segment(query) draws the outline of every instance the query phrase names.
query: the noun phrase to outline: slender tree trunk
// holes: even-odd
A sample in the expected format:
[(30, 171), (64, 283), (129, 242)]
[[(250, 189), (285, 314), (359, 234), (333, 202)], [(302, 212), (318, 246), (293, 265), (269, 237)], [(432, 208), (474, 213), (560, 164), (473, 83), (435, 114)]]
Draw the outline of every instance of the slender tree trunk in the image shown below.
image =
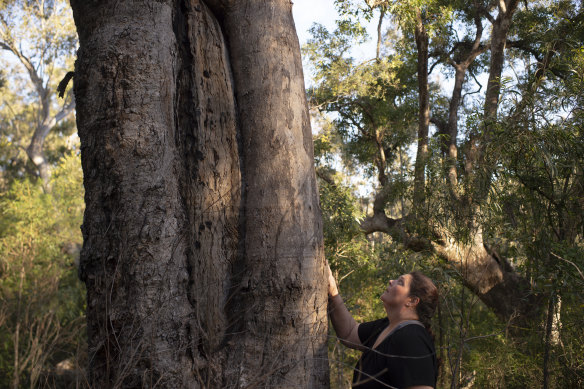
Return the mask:
[(379, 60), (380, 58), (381, 49), (382, 41), (382, 27), (383, 21), (385, 14), (385, 8), (381, 6), (380, 10), (380, 14), (377, 29), (377, 38), (376, 55), (376, 59)]
[(463, 84), (464, 84), (467, 68), (464, 64), (454, 64), (455, 72), (455, 81), (449, 107), (449, 111), (447, 125), (447, 138), (442, 141), (446, 143), (447, 157), (447, 169), (448, 185), (451, 197), (455, 200), (459, 199), (457, 166), (458, 152), (457, 142), (458, 132), (458, 113), (461, 100)]
[(51, 172), (51, 167), (47, 160), (43, 150), (44, 142), (50, 131), (62, 120), (71, 114), (75, 108), (75, 102), (74, 100), (62, 108), (62, 110), (52, 117), (50, 113), (51, 99), (53, 95), (50, 89), (45, 86), (44, 81), (31, 61), (21, 52), (22, 47), (17, 47), (10, 38), (6, 41), (0, 41), (0, 48), (8, 51), (14, 54), (27, 71), (30, 79), (38, 95), (40, 110), (39, 114), (40, 118), (26, 151), (29, 158), (36, 167), (43, 184), (45, 190), (50, 191), (49, 183)]
[(544, 347), (543, 365), (542, 367), (543, 373), (542, 388), (547, 389), (549, 386), (549, 360), (550, 352), (552, 345), (552, 334), (553, 320), (555, 304), (555, 299), (556, 293), (552, 290), (549, 297), (548, 304), (547, 314), (545, 326)]
[(14, 336), (14, 369), (12, 383), (12, 389), (18, 389), (20, 386), (20, 374), (21, 370), (20, 361), (20, 335), (21, 313), (21, 306), (22, 300), (23, 286), (25, 274), (24, 261), (23, 262), (20, 271), (19, 285), (18, 290), (18, 296), (16, 312), (16, 326)]
[(326, 288), (320, 215), (313, 166), (312, 145), (299, 52), (289, 1), (242, 1), (225, 8), (212, 4), (214, 13), (202, 2), (195, 0), (72, 2), (81, 48), (75, 71), (75, 89), (86, 194), (86, 212), (83, 226), (84, 244), (80, 261), (80, 274), (88, 289), (89, 382), (96, 387), (139, 387), (240, 388), (256, 386), (321, 388), (329, 385), (326, 356)]
[(501, 79), (504, 62), (507, 37), (513, 16), (517, 8), (518, 0), (499, 1), (499, 13), (493, 24), (490, 47), (490, 60), (489, 75), (484, 105), (483, 118), (480, 134), (474, 132), (470, 137), (470, 145), (467, 160), (469, 175), (468, 182), (472, 185), (476, 204), (485, 199), (488, 193), (495, 161), (487, 156), (486, 149), (491, 139), (491, 134), (496, 124), (501, 86)]
[(428, 133), (430, 118), (428, 81), (428, 52), (429, 38), (424, 25), (424, 21), (422, 17), (421, 11), (418, 7), (416, 11), (416, 20), (415, 35), (418, 59), (417, 66), (419, 105), (418, 130), (418, 144), (415, 165), (414, 190), (414, 209), (418, 210), (423, 205), (425, 197), (425, 171), (428, 155)]
[(441, 305), (440, 303), (437, 308), (438, 326), (439, 341), (438, 342), (438, 353), (439, 363), (443, 366), (439, 371), (439, 377), (438, 384), (442, 386), (446, 386), (446, 376), (444, 371), (444, 367), (446, 362), (446, 353), (445, 351), (447, 346), (444, 341), (445, 337), (444, 330), (444, 320)]
[[(50, 190), (49, 186), (49, 182), (51, 174), (51, 169), (49, 161), (47, 161), (43, 148), (45, 139), (53, 128), (62, 120), (71, 114), (75, 108), (75, 100), (64, 106), (56, 115), (51, 117), (48, 110), (43, 109), (41, 113), (43, 116), (42, 121), (35, 130), (29, 145), (26, 150), (28, 156), (37, 168), (45, 190)], [(46, 103), (48, 106), (49, 102)]]

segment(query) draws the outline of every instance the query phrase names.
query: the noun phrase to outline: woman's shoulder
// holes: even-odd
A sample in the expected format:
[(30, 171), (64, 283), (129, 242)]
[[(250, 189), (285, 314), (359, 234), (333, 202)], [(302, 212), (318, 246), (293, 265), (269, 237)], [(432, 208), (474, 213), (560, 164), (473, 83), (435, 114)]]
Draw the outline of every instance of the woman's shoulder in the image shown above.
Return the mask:
[(359, 323), (359, 330), (363, 330), (372, 331), (380, 329), (383, 329), (389, 325), (389, 321), (387, 317), (383, 318), (382, 318), (371, 321)]
[(426, 338), (431, 340), (431, 336), (427, 329), (421, 324), (411, 323), (398, 329), (394, 333), (394, 335), (400, 335), (397, 337), (411, 337), (415, 338), (426, 339)]
[(423, 350), (434, 349), (432, 337), (423, 325), (413, 324), (409, 324), (393, 332), (391, 342), (394, 347), (404, 348), (411, 350), (419, 349)]
[(385, 325), (386, 327), (389, 323), (389, 319), (387, 317), (383, 317), (378, 319), (362, 323), (363, 324), (368, 324), (378, 326)]
[(367, 345), (369, 342), (374, 341), (376, 337), (382, 330), (388, 326), (389, 322), (387, 317), (367, 322), (360, 323), (357, 330), (359, 338), (362, 344)]
[(403, 326), (402, 326), (395, 331), (395, 333), (412, 334), (417, 334), (422, 335), (427, 334), (429, 337), (429, 333), (421, 322), (413, 321)]

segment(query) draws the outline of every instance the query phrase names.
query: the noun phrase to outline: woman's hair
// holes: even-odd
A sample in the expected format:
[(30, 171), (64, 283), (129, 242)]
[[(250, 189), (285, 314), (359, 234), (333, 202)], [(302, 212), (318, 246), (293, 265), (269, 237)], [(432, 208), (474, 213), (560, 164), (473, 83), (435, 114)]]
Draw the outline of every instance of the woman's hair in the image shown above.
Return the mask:
[(431, 279), (419, 272), (415, 271), (410, 273), (412, 277), (410, 285), (410, 296), (414, 296), (419, 298), (419, 302), (416, 306), (416, 312), (420, 320), (431, 334), (434, 338), (431, 328), (431, 319), (438, 305), (439, 299), (438, 289), (431, 280)]

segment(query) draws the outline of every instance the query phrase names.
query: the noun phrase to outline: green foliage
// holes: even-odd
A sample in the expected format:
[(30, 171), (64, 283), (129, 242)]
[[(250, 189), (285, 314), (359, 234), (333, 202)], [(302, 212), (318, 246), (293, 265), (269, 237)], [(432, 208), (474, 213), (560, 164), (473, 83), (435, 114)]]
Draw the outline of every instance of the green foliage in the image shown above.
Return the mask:
[[(55, 366), (66, 359), (77, 367), (78, 350), (84, 343), (84, 286), (78, 281), (76, 265), (81, 245), (80, 228), (84, 206), (81, 168), (78, 155), (74, 151), (77, 147), (75, 120), (70, 116), (54, 124), (55, 115), (73, 100), (70, 93), (64, 100), (56, 100), (55, 88), (67, 70), (72, 70), (77, 39), (70, 7), (66, 0), (43, 1), (11, 0), (0, 3), (0, 62), (2, 66), (2, 91), (0, 99), (0, 387), (34, 387), (55, 385)], [(36, 178), (38, 171), (26, 153), (34, 134), (38, 137), (44, 125), (50, 129), (49, 135), (42, 135), (42, 151), (53, 173), (45, 188)]]
[[(581, 4), (562, 0), (521, 3), (511, 26), (497, 123), (489, 123), (489, 134), (481, 139), (484, 126), (481, 76), (491, 66), (488, 50), (469, 67), (458, 119), (459, 153), (455, 164), (463, 198), (476, 198), (481, 189), (472, 186), (466, 175), (488, 175), (490, 193), (476, 206), (476, 221), (481, 227), (486, 244), (508, 262), (519, 276), (529, 281), (531, 293), (540, 297), (542, 315), (519, 338), (464, 286), (464, 278), (453, 268), (428, 253), (412, 253), (387, 236), (371, 235), (365, 239), (354, 233), (352, 219), (356, 209), (366, 209), (374, 199), (355, 198), (348, 186), (339, 185), (338, 170), (388, 180), (390, 188), (385, 191), (387, 215), (409, 212), (413, 167), (408, 159), (399, 156), (414, 143), (417, 111), (416, 58), (413, 31), (416, 11), (420, 12), (430, 39), (430, 64), (447, 79), (454, 75), (449, 60), (460, 61), (470, 50), (476, 29), (475, 10), (496, 14), (497, 3), (442, 0), (404, 2), (339, 0), (335, 3), (343, 21), (333, 33), (317, 26), (304, 52), (313, 68), (315, 84), (308, 92), (312, 106), (330, 118), (315, 141), (318, 170), (336, 183), (321, 181), (321, 199), (325, 221), (326, 253), (341, 281), (340, 290), (358, 321), (383, 316), (377, 299), (387, 279), (416, 268), (433, 277), (441, 292), (441, 309), (434, 326), (442, 362), (439, 387), (468, 386), (489, 388), (539, 386), (547, 369), (549, 387), (582, 387), (584, 383), (584, 357), (580, 323), (584, 322), (584, 300), (581, 293), (584, 282), (584, 137), (584, 45), (584, 15)], [(429, 142), (429, 157), (426, 167), (424, 220), (426, 231), (448, 231), (449, 236), (466, 245), (472, 242), (471, 222), (467, 209), (452, 202), (444, 166), (443, 134), (436, 132)], [(368, 38), (355, 27), (376, 17), (381, 8), (392, 20), (384, 36), (382, 57), (360, 63), (350, 56), (352, 46)], [(333, 342), (331, 349), (333, 387), (347, 387), (358, 353), (349, 352)], [(430, 84), (431, 115), (437, 126), (448, 117), (449, 88)], [(483, 160), (469, 173), (466, 157), (477, 140), (486, 142)], [(488, 18), (483, 18), (482, 44), (489, 44)], [(546, 333), (546, 318), (552, 314), (552, 331)], [(338, 246), (351, 255), (336, 255)], [(381, 150), (387, 160), (382, 174)], [(408, 226), (417, 231), (424, 231), (424, 226)]]
[(358, 212), (355, 199), (351, 192), (351, 188), (344, 186), (341, 184), (337, 185), (321, 182), (320, 191), (322, 200), (321, 205), (324, 219), (324, 227), (325, 247), (330, 248), (337, 248), (343, 242), (350, 241), (355, 237), (360, 235), (359, 226), (357, 220)]
[(13, 181), (9, 190), (0, 195), (0, 292), (0, 346), (0, 386), (8, 387), (15, 374), (15, 359), (18, 363), (18, 374), (21, 384), (33, 386), (50, 372), (51, 366), (65, 359), (77, 355), (77, 345), (82, 339), (84, 308), (84, 287), (78, 279), (75, 262), (78, 256), (81, 240), (80, 226), (84, 207), (81, 166), (78, 155), (69, 152), (59, 163), (52, 178), (53, 191), (49, 194), (44, 192), (40, 183), (28, 179)]
[(310, 104), (324, 113), (334, 112), (336, 116), (334, 120), (332, 130), (336, 133), (344, 163), (349, 167), (357, 162), (365, 167), (365, 171), (372, 175), (375, 169), (375, 159), (380, 147), (384, 150), (386, 159), (391, 162), (397, 159), (399, 149), (413, 140), (415, 135), (415, 108), (417, 104), (416, 96), (412, 92), (416, 81), (411, 76), (416, 71), (406, 67), (398, 55), (375, 60), (371, 60), (356, 64), (349, 54), (349, 48), (360, 42), (363, 36), (360, 28), (346, 21), (341, 21), (334, 32), (328, 32), (324, 27), (316, 25), (311, 30), (313, 37), (302, 50), (314, 68), (314, 76), (315, 86), (308, 91)]

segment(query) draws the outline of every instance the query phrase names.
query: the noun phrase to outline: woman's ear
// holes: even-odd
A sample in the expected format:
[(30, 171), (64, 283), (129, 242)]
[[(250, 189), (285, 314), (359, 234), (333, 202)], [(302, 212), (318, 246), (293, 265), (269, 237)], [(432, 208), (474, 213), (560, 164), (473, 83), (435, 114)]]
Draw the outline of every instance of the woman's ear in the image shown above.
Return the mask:
[(420, 301), (420, 298), (416, 296), (411, 296), (409, 297), (410, 301), (410, 306), (414, 307), (417, 306)]

